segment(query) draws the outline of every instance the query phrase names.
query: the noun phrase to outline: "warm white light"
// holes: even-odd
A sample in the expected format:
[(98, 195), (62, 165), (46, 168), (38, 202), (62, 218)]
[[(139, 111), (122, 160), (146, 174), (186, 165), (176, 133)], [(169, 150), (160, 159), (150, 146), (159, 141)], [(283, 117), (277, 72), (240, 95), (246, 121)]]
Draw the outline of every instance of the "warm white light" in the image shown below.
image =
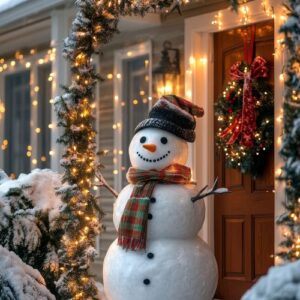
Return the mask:
[(196, 61), (196, 59), (192, 56), (191, 55), (189, 59), (189, 63), (191, 66), (195, 65)]

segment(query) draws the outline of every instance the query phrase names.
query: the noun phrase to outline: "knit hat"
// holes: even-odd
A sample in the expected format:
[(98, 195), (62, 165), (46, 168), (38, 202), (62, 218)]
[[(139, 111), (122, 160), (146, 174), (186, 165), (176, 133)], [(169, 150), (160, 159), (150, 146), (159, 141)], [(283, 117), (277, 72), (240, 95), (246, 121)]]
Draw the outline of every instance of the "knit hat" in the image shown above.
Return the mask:
[(189, 142), (195, 142), (195, 133), (196, 121), (195, 117), (202, 117), (204, 114), (204, 110), (189, 101), (174, 95), (167, 95), (161, 97), (151, 110), (149, 114), (149, 118), (144, 120), (136, 127), (135, 132), (136, 133), (141, 130), (147, 128), (156, 128), (164, 130), (169, 132)]

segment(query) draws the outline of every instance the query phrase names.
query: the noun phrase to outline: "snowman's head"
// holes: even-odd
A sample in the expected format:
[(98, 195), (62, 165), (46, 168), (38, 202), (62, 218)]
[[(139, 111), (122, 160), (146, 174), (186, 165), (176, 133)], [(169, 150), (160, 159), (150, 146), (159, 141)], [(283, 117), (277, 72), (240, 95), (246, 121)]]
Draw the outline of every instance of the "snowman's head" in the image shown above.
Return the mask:
[(180, 164), (185, 165), (188, 158), (188, 145), (186, 141), (169, 132), (155, 128), (146, 128), (137, 132), (130, 143), (129, 149), (129, 153), (131, 164), (135, 168), (146, 170), (152, 170), (150, 169), (160, 170), (165, 168), (172, 164)]

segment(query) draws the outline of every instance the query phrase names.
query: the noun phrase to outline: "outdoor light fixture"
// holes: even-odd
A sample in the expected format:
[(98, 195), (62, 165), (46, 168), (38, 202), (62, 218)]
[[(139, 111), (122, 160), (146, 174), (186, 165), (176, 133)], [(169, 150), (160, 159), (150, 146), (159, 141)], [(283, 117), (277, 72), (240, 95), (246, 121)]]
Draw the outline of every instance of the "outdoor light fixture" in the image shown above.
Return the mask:
[(180, 56), (179, 49), (173, 49), (170, 41), (165, 41), (163, 45), (163, 49), (161, 53), (161, 59), (159, 65), (153, 70), (154, 86), (154, 97), (158, 99), (160, 96), (170, 94), (177, 94), (179, 87), (178, 81), (179, 83), (180, 67)]

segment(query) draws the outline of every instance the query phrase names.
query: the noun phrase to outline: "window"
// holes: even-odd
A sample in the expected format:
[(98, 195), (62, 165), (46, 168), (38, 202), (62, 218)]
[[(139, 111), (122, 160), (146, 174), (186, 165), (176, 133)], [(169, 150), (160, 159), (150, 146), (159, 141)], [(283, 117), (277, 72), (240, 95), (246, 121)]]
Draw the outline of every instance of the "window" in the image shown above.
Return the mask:
[(37, 154), (38, 162), (37, 166), (40, 168), (50, 168), (50, 157), (49, 152), (51, 148), (51, 128), (55, 125), (51, 123), (51, 103), (48, 101), (51, 97), (51, 81), (49, 81), (49, 74), (51, 74), (51, 65), (47, 64), (38, 67), (38, 85), (39, 89), (38, 98), (38, 107), (37, 124), (37, 128), (40, 128), (40, 134), (38, 135), (37, 146)]
[(37, 55), (32, 55), (21, 60), (8, 62), (7, 67), (0, 75), (0, 95), (1, 103), (5, 107), (0, 109), (2, 114), (0, 118), (0, 133), (3, 152), (0, 152), (0, 158), (1, 166), (7, 174), (17, 176), (21, 173), (27, 173), (34, 168), (50, 168), (51, 130), (53, 126), (51, 123), (51, 105), (50, 100), (52, 92), (52, 84), (51, 65), (49, 61), (49, 54), (41, 54)]
[(115, 151), (114, 165), (115, 169), (114, 174), (116, 175), (115, 182), (116, 189), (120, 190), (123, 186), (127, 184), (125, 175), (130, 166), (130, 162), (128, 154), (128, 148), (131, 140), (134, 134), (134, 129), (143, 119), (147, 118), (149, 110), (152, 104), (151, 85), (152, 78), (151, 73), (151, 43), (149, 42), (115, 52), (115, 72), (116, 78), (114, 83), (115, 97), (115, 122), (114, 127), (115, 131), (114, 142), (115, 146), (114, 153)]
[[(127, 150), (134, 133), (135, 128), (141, 121), (147, 117), (149, 109), (149, 78), (147, 66), (149, 59), (149, 55), (143, 55), (123, 62), (123, 74), (122, 101), (123, 99), (122, 108), (122, 123), (123, 125), (122, 130), (123, 132), (122, 149)], [(122, 155), (122, 168), (126, 170), (130, 167), (130, 163), (128, 155)]]
[(5, 106), (6, 108), (4, 122), (4, 137), (8, 144), (6, 149), (4, 152), (4, 169), (7, 174), (18, 174), (22, 172), (30, 172), (30, 159), (26, 156), (28, 144), (30, 146), (30, 137), (31, 133), (30, 126), (30, 121), (31, 117), (30, 112), (31, 101), (30, 92), (30, 71), (22, 71), (5, 77)]

